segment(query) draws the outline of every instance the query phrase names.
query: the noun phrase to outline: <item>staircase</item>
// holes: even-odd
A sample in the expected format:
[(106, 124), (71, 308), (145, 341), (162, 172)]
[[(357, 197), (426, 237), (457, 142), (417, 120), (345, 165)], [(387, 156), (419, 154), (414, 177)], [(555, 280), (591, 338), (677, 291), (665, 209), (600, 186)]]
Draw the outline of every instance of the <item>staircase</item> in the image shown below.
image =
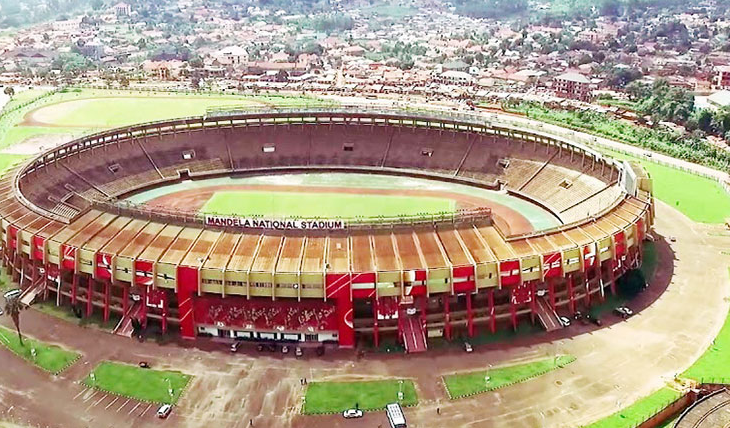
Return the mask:
[(132, 321), (134, 318), (139, 319), (143, 308), (143, 303), (141, 300), (133, 303), (132, 305), (124, 315), (115, 328), (112, 334), (114, 334), (126, 337), (132, 337), (133, 331), (134, 330)]

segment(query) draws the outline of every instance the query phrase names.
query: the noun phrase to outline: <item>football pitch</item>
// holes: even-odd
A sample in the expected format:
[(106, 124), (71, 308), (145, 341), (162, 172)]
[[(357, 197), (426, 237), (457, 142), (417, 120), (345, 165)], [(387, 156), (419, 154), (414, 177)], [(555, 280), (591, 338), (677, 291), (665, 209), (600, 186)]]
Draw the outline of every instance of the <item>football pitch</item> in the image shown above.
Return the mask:
[(249, 216), (302, 217), (306, 218), (321, 217), (331, 218), (388, 217), (453, 213), (456, 209), (456, 202), (452, 199), (433, 197), (331, 193), (266, 192), (258, 191), (217, 191), (207, 202), (200, 211), (204, 213), (226, 215)]

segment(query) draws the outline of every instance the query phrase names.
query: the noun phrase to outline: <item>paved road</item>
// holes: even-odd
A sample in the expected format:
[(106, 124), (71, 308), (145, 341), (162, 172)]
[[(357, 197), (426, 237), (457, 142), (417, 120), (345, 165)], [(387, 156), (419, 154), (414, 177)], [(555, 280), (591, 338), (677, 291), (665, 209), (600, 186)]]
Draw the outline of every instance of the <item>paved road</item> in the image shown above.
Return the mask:
[[(133, 363), (144, 359), (161, 368), (174, 368), (197, 376), (167, 425), (197, 427), (205, 421), (221, 427), (246, 427), (252, 418), (255, 426), (333, 427), (346, 426), (387, 426), (383, 414), (371, 414), (357, 422), (346, 422), (339, 416), (307, 417), (298, 414), (304, 390), (298, 382), (303, 376), (311, 380), (353, 379), (376, 379), (389, 376), (414, 377), (422, 404), (406, 411), (410, 427), (572, 427), (601, 418), (656, 390), (695, 361), (714, 338), (727, 314), (730, 291), (727, 269), (728, 257), (719, 253), (730, 244), (730, 237), (717, 227), (694, 224), (672, 208), (659, 203), (656, 230), (660, 236), (677, 236), (677, 242), (670, 245), (661, 239), (658, 245), (663, 255), (658, 274), (647, 295), (658, 299), (636, 316), (624, 322), (608, 319), (612, 326), (566, 338), (564, 330), (515, 343), (510, 349), (485, 348), (468, 355), (458, 351), (432, 352), (416, 356), (391, 355), (367, 356), (359, 361), (349, 352), (332, 352), (323, 360), (310, 357), (299, 361), (289, 356), (248, 353), (230, 355), (223, 345), (210, 343), (197, 350), (188, 344), (138, 343), (91, 329), (82, 329), (31, 310), (23, 315), (25, 331), (43, 340), (54, 341), (85, 352), (83, 359), (58, 379), (48, 376), (0, 348), (4, 369), (0, 374), (0, 414), (42, 426), (67, 427), (102, 426), (160, 426), (152, 415), (153, 408), (137, 407), (85, 389), (78, 383), (99, 360), (110, 359)], [(473, 398), (449, 402), (440, 381), (443, 373), (549, 356), (558, 353), (573, 354), (579, 358), (572, 365), (531, 381)], [(435, 407), (441, 407), (441, 416), (436, 419)], [(574, 333), (585, 327), (574, 326)]]

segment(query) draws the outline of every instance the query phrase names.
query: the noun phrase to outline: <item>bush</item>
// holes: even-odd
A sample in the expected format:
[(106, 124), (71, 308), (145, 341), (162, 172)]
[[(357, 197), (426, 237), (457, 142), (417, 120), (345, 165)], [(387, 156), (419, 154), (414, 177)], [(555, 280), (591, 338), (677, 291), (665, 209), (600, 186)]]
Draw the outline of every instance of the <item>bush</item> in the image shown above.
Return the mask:
[(634, 297), (646, 287), (646, 280), (643, 272), (639, 269), (631, 269), (618, 279), (617, 284), (617, 290), (620, 295), (629, 299)]

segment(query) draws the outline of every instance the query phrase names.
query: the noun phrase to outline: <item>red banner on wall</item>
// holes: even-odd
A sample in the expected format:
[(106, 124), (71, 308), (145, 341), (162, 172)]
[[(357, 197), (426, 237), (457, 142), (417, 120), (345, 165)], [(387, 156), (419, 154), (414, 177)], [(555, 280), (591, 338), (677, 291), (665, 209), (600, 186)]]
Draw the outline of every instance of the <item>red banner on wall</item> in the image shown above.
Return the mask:
[(108, 254), (100, 253), (96, 253), (96, 269), (95, 274), (96, 278), (101, 279), (112, 279), (112, 256)]

